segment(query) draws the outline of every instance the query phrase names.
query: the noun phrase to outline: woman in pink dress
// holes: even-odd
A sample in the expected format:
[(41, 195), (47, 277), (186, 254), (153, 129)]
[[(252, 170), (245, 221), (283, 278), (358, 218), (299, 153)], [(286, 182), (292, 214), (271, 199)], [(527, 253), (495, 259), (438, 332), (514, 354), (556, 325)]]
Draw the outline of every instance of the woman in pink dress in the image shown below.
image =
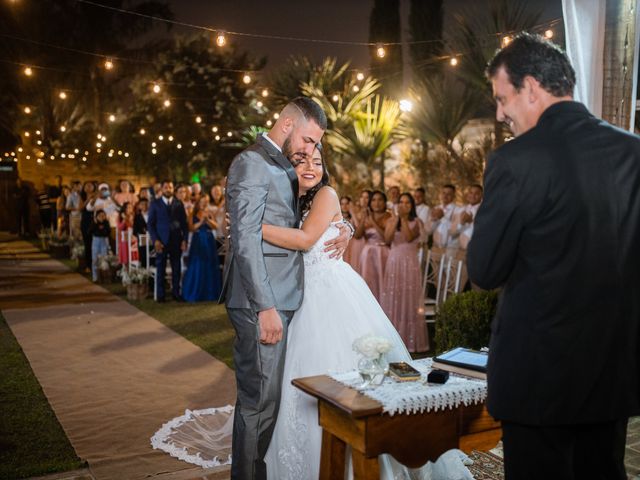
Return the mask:
[(393, 214), (387, 222), (385, 230), (385, 240), (391, 247), (385, 270), (384, 282), (380, 302), (383, 309), (399, 333), (410, 352), (424, 352), (429, 348), (426, 325), (422, 311), (421, 273), (418, 257), (418, 246), (422, 227), (416, 213), (415, 201), (410, 193), (403, 193), (400, 197), (397, 206), (397, 215)]
[[(361, 270), (360, 257), (366, 241), (364, 237), (358, 238), (353, 238), (349, 243), (347, 250), (349, 254), (348, 257), (346, 252), (344, 258), (352, 267), (357, 273), (361, 274)], [(357, 230), (360, 220), (360, 216), (367, 210), (372, 191), (368, 190), (363, 190), (360, 195), (357, 201), (352, 203), (350, 207), (351, 221), (355, 229)]]
[(361, 213), (359, 223), (354, 236), (356, 240), (362, 238), (366, 240), (360, 256), (360, 273), (376, 299), (379, 301), (383, 286), (384, 275), (389, 249), (384, 239), (385, 225), (390, 216), (386, 209), (386, 196), (383, 192), (375, 190), (372, 194), (367, 208)]
[(132, 234), (135, 214), (133, 203), (125, 202), (122, 206), (122, 210), (119, 216), (119, 221), (117, 227), (118, 255), (120, 265), (129, 265), (129, 251), (128, 236), (127, 232), (131, 232), (131, 262), (138, 262), (138, 246), (136, 236)]

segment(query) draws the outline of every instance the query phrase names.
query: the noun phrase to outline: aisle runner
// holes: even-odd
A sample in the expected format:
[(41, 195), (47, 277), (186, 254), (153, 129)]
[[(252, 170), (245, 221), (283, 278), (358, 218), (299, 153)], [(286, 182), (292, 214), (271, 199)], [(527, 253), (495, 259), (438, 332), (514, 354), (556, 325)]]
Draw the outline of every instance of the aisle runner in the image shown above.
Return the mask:
[[(7, 257), (8, 249), (32, 250), (32, 246), (21, 241), (0, 246), (0, 305), (3, 314), (25, 353), (47, 397), (78, 455), (89, 462), (90, 469), (98, 480), (145, 478), (163, 473), (193, 470), (192, 466), (172, 458), (161, 452), (152, 450), (149, 439), (161, 424), (189, 409), (197, 409), (235, 403), (235, 384), (233, 370), (147, 315), (50, 259), (12, 260)], [(203, 476), (195, 473), (190, 478)]]

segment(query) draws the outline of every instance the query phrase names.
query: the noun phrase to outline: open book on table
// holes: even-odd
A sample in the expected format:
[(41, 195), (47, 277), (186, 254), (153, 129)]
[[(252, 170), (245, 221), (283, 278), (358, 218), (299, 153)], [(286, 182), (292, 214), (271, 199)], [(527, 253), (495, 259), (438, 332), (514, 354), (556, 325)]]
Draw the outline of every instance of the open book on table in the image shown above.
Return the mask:
[(432, 367), (435, 369), (439, 369), (467, 376), (486, 380), (486, 376), (488, 353), (459, 347), (434, 357)]

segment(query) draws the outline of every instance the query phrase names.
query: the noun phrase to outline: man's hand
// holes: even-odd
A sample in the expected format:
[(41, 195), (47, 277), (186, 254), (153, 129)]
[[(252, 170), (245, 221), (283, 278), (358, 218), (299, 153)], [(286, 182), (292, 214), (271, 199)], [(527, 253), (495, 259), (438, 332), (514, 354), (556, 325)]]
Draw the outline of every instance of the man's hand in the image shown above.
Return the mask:
[(326, 242), (325, 243), (325, 252), (331, 252), (329, 258), (342, 258), (350, 240), (351, 236), (351, 229), (347, 226), (341, 223), (338, 227), (340, 231), (340, 235), (337, 237)]
[(282, 320), (275, 307), (270, 308), (270, 309), (258, 312), (258, 317), (260, 336), (260, 342), (263, 344), (275, 344), (283, 339), (283, 327)]
[(442, 219), (444, 215), (444, 211), (440, 208), (435, 208), (431, 210), (431, 216), (432, 220), (438, 220)]
[(465, 213), (462, 213), (460, 220), (462, 224), (471, 223), (473, 220), (473, 215), (467, 212), (463, 212)]
[(160, 240), (156, 240), (154, 243), (154, 248), (157, 253), (162, 253), (164, 246)]

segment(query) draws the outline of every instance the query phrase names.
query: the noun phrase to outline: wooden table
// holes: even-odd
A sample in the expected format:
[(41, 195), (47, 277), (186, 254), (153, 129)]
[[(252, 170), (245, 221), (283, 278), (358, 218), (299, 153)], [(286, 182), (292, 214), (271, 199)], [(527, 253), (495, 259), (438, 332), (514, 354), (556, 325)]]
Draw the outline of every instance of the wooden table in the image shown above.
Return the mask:
[(346, 444), (351, 445), (354, 474), (354, 479), (379, 480), (378, 454), (388, 453), (407, 467), (416, 468), (430, 460), (434, 461), (443, 453), (452, 448), (458, 448), (466, 452), (473, 450), (488, 450), (494, 447), (501, 438), (500, 423), (490, 417), (483, 403), (435, 412), (412, 414), (397, 414), (393, 416), (384, 413), (381, 404), (355, 390), (340, 383), (325, 375), (293, 379), (293, 385), (310, 395), (318, 399), (319, 423), (323, 429), (320, 474), (320, 480), (331, 480), (344, 478)]

